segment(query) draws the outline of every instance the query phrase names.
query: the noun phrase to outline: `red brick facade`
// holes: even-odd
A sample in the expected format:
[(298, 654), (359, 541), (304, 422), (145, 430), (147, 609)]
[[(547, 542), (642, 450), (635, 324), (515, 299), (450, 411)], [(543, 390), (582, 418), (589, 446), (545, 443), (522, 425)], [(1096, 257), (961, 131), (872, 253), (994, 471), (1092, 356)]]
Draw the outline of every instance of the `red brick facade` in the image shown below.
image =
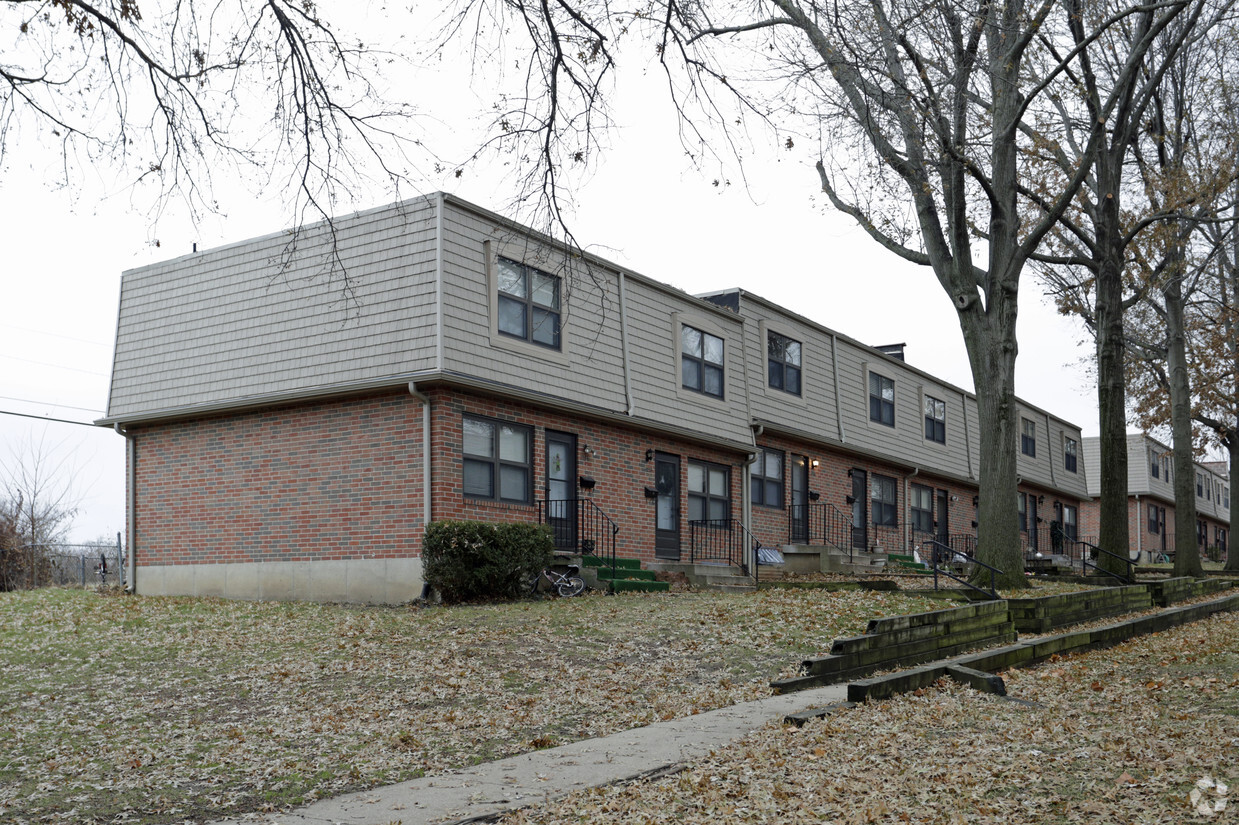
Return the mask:
[[(1176, 511), (1173, 503), (1158, 498), (1128, 496), (1127, 503), (1129, 549), (1131, 553), (1142, 552), (1141, 561), (1154, 560), (1163, 552), (1174, 554), (1176, 547)], [(1221, 560), (1225, 558), (1229, 525), (1210, 517), (1198, 517), (1198, 524), (1194, 532), (1197, 537), (1197, 545), (1203, 556), (1210, 552)], [(1097, 499), (1083, 504), (1082, 517), (1093, 535), (1098, 532), (1100, 503)], [(1151, 527), (1154, 520), (1149, 513), (1151, 507), (1158, 508), (1156, 530)], [(1204, 526), (1205, 536), (1200, 536), (1201, 522)]]
[[(139, 565), (161, 565), (406, 558), (419, 556), (424, 514), (422, 402), (405, 391), (131, 428), (137, 453), (135, 521)], [(617, 553), (649, 561), (655, 558), (655, 503), (646, 492), (655, 485), (653, 454), (675, 455), (680, 461), (679, 497), (682, 558), (688, 560), (688, 463), (708, 462), (729, 468), (730, 517), (741, 519), (745, 453), (454, 389), (430, 388), (432, 519), (537, 522), (537, 501), (546, 495), (546, 447), (548, 430), (576, 437), (576, 475), (592, 478), (596, 486), (574, 494), (591, 499), (618, 525)], [(845, 518), (852, 513), (854, 472), (864, 471), (867, 481), (864, 504), (868, 547), (908, 553), (921, 541), (913, 534), (909, 495), (915, 485), (930, 490), (935, 528), (945, 501), (950, 535), (975, 535), (976, 488), (870, 459), (838, 453), (777, 435), (762, 435), (758, 447), (779, 451), (783, 458), (781, 506), (753, 505), (751, 527), (758, 541), (775, 546), (790, 542), (791, 455), (805, 456), (812, 503)], [(531, 433), (528, 504), (468, 498), (463, 491), (463, 416), (520, 424)], [(876, 477), (895, 481), (895, 527), (875, 528), (870, 506)], [(1051, 495), (1023, 485), (1020, 491), (1042, 500), (1042, 528), (1052, 519)], [(1077, 500), (1052, 499), (1077, 507)]]

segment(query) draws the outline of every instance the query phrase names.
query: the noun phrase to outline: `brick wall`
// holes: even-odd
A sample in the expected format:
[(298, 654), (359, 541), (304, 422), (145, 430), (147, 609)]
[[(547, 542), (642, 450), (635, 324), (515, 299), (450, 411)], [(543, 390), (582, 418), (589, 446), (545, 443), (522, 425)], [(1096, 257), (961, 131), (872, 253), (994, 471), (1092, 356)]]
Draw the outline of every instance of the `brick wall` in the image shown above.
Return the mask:
[(392, 558), (415, 555), (421, 529), (421, 413), (419, 404), (405, 392), (132, 428), (129, 432), (136, 441), (136, 543), (140, 565), (161, 565)]

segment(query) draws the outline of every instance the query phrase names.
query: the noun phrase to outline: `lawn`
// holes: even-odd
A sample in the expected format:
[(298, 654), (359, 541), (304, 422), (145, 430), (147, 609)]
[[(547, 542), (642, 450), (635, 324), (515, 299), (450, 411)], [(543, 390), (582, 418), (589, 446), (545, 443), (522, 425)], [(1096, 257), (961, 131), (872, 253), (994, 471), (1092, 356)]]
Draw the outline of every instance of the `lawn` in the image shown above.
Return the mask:
[(826, 652), (832, 639), (862, 632), (869, 618), (949, 607), (921, 594), (771, 590), (755, 594), (677, 593), (535, 601), (490, 606), (395, 608), (112, 596), (79, 589), (0, 594), (0, 820), (7, 823), (194, 822), (293, 804), (607, 733), (769, 695), (768, 681), (793, 674), (804, 656)]
[(562, 825), (585, 822), (709, 825), (740, 822), (978, 825), (1097, 823), (1181, 824), (1236, 821), (1239, 767), (1239, 614), (1223, 613), (1203, 621), (1137, 639), (1112, 649), (1053, 659), (1037, 667), (1005, 673), (1010, 700), (974, 692), (953, 683), (838, 712), (801, 728), (772, 724), (658, 781), (595, 789), (508, 815), (501, 825)]

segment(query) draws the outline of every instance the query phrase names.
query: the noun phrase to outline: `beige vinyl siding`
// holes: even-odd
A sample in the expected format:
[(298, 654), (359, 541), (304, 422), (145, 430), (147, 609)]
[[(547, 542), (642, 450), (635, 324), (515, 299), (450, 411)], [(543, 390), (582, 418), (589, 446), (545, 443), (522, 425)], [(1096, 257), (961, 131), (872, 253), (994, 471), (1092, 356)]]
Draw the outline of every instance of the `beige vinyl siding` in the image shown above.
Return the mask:
[[(645, 279), (628, 278), (626, 287), (633, 391), (636, 417), (670, 423), (697, 431), (716, 434), (732, 441), (753, 443), (744, 376), (743, 324), (740, 318), (684, 293), (662, 288)], [(680, 361), (680, 324), (687, 324), (724, 339), (724, 397), (720, 399), (682, 388)]]
[[(1021, 402), (1017, 406), (1017, 416), (1014, 435), (1017, 459), (1017, 473), (1024, 482), (1049, 488), (1084, 497), (1088, 495), (1086, 462), (1078, 455), (1077, 473), (1068, 472), (1065, 467), (1065, 438), (1070, 437), (1082, 446), (1082, 438), (1078, 428), (1050, 415), (1044, 411)], [(1036, 452), (1035, 458), (1024, 454), (1020, 445), (1024, 419), (1031, 421), (1035, 424)]]
[[(839, 336), (838, 355), (840, 402), (846, 443), (870, 451), (889, 454), (896, 460), (927, 472), (943, 473), (960, 478), (973, 478), (977, 475), (976, 446), (977, 431), (975, 403), (971, 397), (959, 390), (937, 381), (901, 361)], [(895, 400), (893, 428), (870, 419), (869, 376), (872, 372), (894, 381)], [(930, 395), (946, 404), (946, 443), (925, 440), (924, 395)]]
[[(620, 412), (624, 410), (623, 364), (618, 319), (618, 289), (614, 274), (594, 269), (600, 275), (601, 289), (591, 279), (579, 284), (574, 281), (579, 273), (562, 254), (536, 255), (545, 249), (524, 241), (503, 227), (449, 202), (444, 217), (444, 369), (501, 384), (511, 385)], [(560, 294), (562, 347), (558, 350), (492, 337), (490, 268), (499, 254), (561, 277)]]
[[(568, 258), (535, 233), (522, 233), (489, 213), (450, 198), (444, 221), (444, 369), (502, 384), (535, 390), (565, 401), (587, 404), (615, 414), (627, 414), (620, 315), (619, 269), (596, 258)], [(633, 417), (643, 422), (689, 430), (708, 437), (751, 444), (752, 436), (746, 411), (740, 319), (692, 296), (625, 270), (625, 294)], [(560, 352), (512, 341), (491, 333), (492, 287), (487, 270), (499, 255), (527, 263), (561, 278), (563, 342)], [(680, 388), (678, 318), (725, 338), (725, 392), (722, 400)]]
[(287, 268), (280, 268), (294, 236), (280, 233), (134, 270), (124, 274), (108, 416), (119, 416), (348, 383), (429, 368), (434, 356), (434, 201), (420, 200), (339, 218), (335, 227), (341, 263), (349, 281), (330, 269), (331, 237), (323, 225), (306, 228), (296, 239), (296, 250)]

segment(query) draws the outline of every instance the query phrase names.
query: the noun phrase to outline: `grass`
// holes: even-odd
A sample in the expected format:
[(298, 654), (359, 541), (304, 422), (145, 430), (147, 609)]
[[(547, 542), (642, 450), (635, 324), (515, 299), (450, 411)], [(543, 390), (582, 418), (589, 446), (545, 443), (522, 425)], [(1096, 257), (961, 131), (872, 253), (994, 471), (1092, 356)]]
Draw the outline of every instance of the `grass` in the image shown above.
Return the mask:
[(942, 608), (942, 602), (914, 594), (774, 590), (757, 594), (642, 594), (448, 608), (392, 608), (110, 596), (80, 589), (0, 594), (0, 729), (11, 732), (0, 739), (0, 820), (10, 824), (202, 821), (288, 805), (611, 732), (768, 695), (770, 679), (792, 674), (803, 657), (824, 652), (833, 639), (862, 632), (869, 618)]
[(885, 701), (843, 710), (799, 728), (773, 724), (688, 765), (681, 773), (657, 781), (594, 789), (507, 815), (501, 825), (552, 825), (604, 821), (612, 823), (826, 822), (942, 825), (1028, 823), (1055, 825), (1082, 822), (1174, 825), (1233, 821), (1239, 720), (1239, 614), (1226, 613), (1163, 633), (1137, 638), (1110, 650), (1054, 658), (1038, 667), (1005, 673), (1009, 693), (1019, 704), (948, 683)]

